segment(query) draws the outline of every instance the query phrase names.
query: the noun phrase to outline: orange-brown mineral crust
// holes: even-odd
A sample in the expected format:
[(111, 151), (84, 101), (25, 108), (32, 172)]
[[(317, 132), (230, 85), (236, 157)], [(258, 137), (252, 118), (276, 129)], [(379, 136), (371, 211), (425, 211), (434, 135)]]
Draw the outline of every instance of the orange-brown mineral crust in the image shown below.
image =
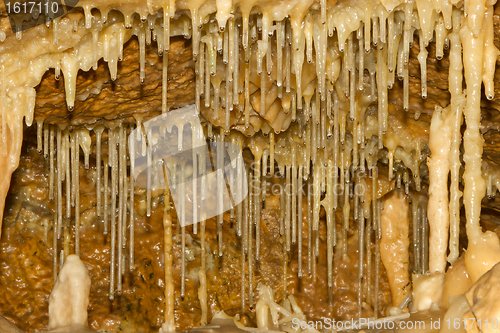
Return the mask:
[[(84, 165), (80, 164), (81, 259), (89, 269), (91, 282), (89, 325), (93, 330), (101, 329), (112, 332), (157, 332), (164, 321), (163, 214), (163, 194), (154, 192), (152, 214), (146, 217), (145, 190), (136, 188), (135, 245), (135, 265), (131, 272), (126, 262), (122, 294), (109, 301), (110, 235), (103, 235), (103, 220), (96, 214), (95, 171), (91, 161), (91, 170), (84, 173)], [(55, 205), (48, 198), (48, 168), (46, 159), (36, 151), (36, 126), (26, 129), (20, 166), (13, 176), (5, 211), (0, 243), (0, 313), (22, 330), (29, 332), (48, 328), (48, 298), (53, 285), (53, 246)], [(257, 287), (260, 282), (275, 289), (278, 304), (283, 300), (283, 282), (287, 281), (286, 295), (293, 295), (309, 320), (328, 318), (346, 320), (357, 316), (358, 239), (352, 219), (347, 242), (347, 260), (342, 260), (338, 244), (334, 255), (333, 287), (330, 291), (327, 285), (326, 245), (327, 241), (324, 210), (319, 225), (319, 254), (314, 273), (309, 274), (307, 248), (309, 237), (304, 219), (302, 261), (305, 274), (300, 280), (297, 276), (298, 264), (296, 246), (290, 251), (285, 280), (283, 260), (285, 255), (280, 228), (279, 197), (270, 195), (266, 200), (261, 217), (261, 257), (255, 264), (253, 284), (254, 296), (258, 295)], [(148, 119), (161, 113), (162, 63), (155, 44), (146, 47), (146, 72), (144, 85), (140, 82), (138, 40), (134, 37), (124, 45), (123, 61), (119, 62), (117, 80), (112, 81), (106, 64), (101, 60), (97, 71), (79, 72), (76, 82), (76, 100), (73, 112), (67, 110), (63, 80), (57, 81), (53, 70), (47, 72), (38, 88), (34, 118), (41, 117), (46, 123), (57, 124), (63, 128), (69, 126), (93, 125), (101, 121), (116, 121), (135, 122), (134, 115), (143, 115)], [(448, 88), (448, 50), (442, 60), (435, 59), (434, 45), (430, 43), (427, 64), (428, 97), (424, 100), (420, 97), (420, 68), (417, 59), (419, 45), (415, 41), (410, 56), (410, 111), (402, 110), (402, 83), (396, 79), (395, 87), (389, 91), (390, 111), (387, 124), (390, 131), (407, 133), (409, 140), (421, 139), (424, 156), (430, 121), (435, 105), (446, 106), (450, 99)], [(218, 255), (216, 219), (208, 219), (206, 230), (207, 254), (207, 285), (209, 321), (216, 311), (224, 310), (231, 317), (241, 312), (241, 238), (237, 236), (235, 224), (225, 213), (223, 235), (223, 258)], [(201, 309), (198, 298), (198, 272), (200, 265), (200, 236), (187, 227), (186, 266), (186, 292), (183, 299), (180, 295), (181, 239), (177, 221), (174, 216), (174, 242), (175, 316), (177, 329), (184, 330), (200, 325)], [(195, 73), (190, 40), (175, 36), (170, 43), (168, 74), (168, 105), (172, 109), (195, 103)], [(485, 139), (484, 160), (489, 167), (498, 169), (500, 160), (499, 87), (497, 83), (494, 101), (483, 101), (482, 131)], [(483, 226), (493, 230), (500, 223), (500, 203), (497, 198), (483, 199)], [(390, 291), (385, 271), (382, 266), (378, 296), (372, 293), (371, 303), (378, 297), (381, 314), (390, 306)], [(245, 315), (241, 318), (243, 323), (255, 326), (255, 312), (246, 301)], [(495, 44), (500, 48), (500, 4), (495, 9)], [(362, 314), (367, 317), (374, 315), (368, 303)], [(74, 228), (74, 221), (63, 220), (64, 228)], [(64, 230), (58, 242), (58, 249), (64, 248)], [(338, 208), (336, 220), (340, 231), (341, 216)], [(495, 82), (500, 81), (500, 71), (496, 71)], [(388, 173), (385, 167), (380, 167), (380, 175)], [(368, 108), (367, 114), (376, 114), (377, 110)], [(422, 179), (426, 188), (427, 175), (423, 172)], [(387, 165), (387, 156), (381, 156), (381, 161)], [(372, 263), (372, 280), (376, 273)], [(103, 157), (108, 149), (103, 145)], [(308, 213), (304, 202), (304, 217)], [(461, 238), (461, 246), (467, 241)], [(421, 113), (417, 121), (414, 116)]]
[[(48, 200), (48, 179), (45, 159), (36, 150), (33, 130), (28, 130), (20, 165), (13, 178), (4, 223), (4, 231), (0, 245), (0, 312), (20, 328), (29, 332), (46, 328), (48, 323), (48, 298), (53, 285), (53, 232), (52, 217), (55, 212), (53, 203)], [(145, 216), (145, 193), (137, 189), (135, 230), (136, 234), (134, 271), (129, 272), (126, 265), (122, 295), (112, 301), (108, 300), (109, 284), (109, 251), (110, 237), (103, 235), (103, 221), (96, 216), (94, 184), (91, 171), (86, 177), (81, 163), (80, 183), (82, 223), (81, 240), (81, 258), (89, 270), (92, 283), (89, 310), (89, 326), (95, 330), (103, 329), (112, 332), (157, 332), (163, 321), (164, 296), (163, 245), (163, 195), (154, 196), (151, 218)], [(357, 314), (357, 287), (356, 283), (357, 269), (357, 238), (352, 232), (348, 242), (348, 261), (343, 262), (340, 255), (335, 256), (334, 286), (330, 295), (322, 291), (327, 289), (326, 259), (320, 254), (315, 277), (306, 272), (301, 280), (297, 276), (297, 249), (292, 251), (287, 272), (287, 295), (294, 295), (306, 315), (311, 319), (332, 318), (345, 320)], [(207, 276), (209, 320), (215, 311), (223, 310), (233, 316), (241, 312), (240, 291), (240, 269), (241, 244), (234, 224), (226, 214), (225, 221), (229, 227), (224, 229), (223, 258), (217, 255), (217, 234), (215, 218), (207, 221), (206, 233), (207, 251)], [(177, 329), (184, 330), (200, 325), (201, 310), (198, 298), (198, 272), (200, 265), (200, 237), (192, 233), (192, 227), (185, 228), (192, 237), (187, 239), (186, 294), (183, 300), (180, 296), (181, 243), (176, 221), (174, 217), (174, 250), (175, 314)], [(261, 259), (256, 263), (253, 287), (255, 296), (259, 282), (271, 286), (277, 291), (278, 303), (283, 296), (283, 248), (279, 228), (279, 210), (275, 204), (280, 200), (271, 194), (262, 213)], [(390, 301), (390, 292), (385, 275), (382, 269), (380, 292), (377, 296), (383, 310)], [(320, 253), (326, 253), (326, 229), (322, 221), (319, 233)], [(255, 313), (247, 304), (245, 315), (241, 320), (248, 325), (255, 325)], [(304, 222), (303, 262), (307, 271), (307, 227)], [(63, 246), (63, 235), (58, 248)], [(364, 315), (369, 316), (374, 313), (367, 311)]]

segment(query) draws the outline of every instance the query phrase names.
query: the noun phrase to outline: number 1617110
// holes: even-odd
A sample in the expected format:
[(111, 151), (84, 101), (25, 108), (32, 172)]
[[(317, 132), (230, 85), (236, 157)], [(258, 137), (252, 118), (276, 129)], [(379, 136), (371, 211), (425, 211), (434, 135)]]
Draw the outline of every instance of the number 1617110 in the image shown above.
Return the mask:
[(491, 319), (473, 318), (463, 318), (465, 319), (456, 318), (452, 321), (450, 318), (446, 320), (449, 329), (453, 328), (458, 329), (462, 328), (471, 329), (476, 325), (478, 329), (495, 329), (495, 330), (499, 328), (499, 320), (496, 318)]
[(56, 2), (52, 2), (49, 0), (45, 1), (36, 1), (18, 2), (14, 2), (6, 1), (5, 4), (7, 11), (7, 13), (12, 14), (25, 14), (29, 13), (33, 14), (35, 13), (48, 15), (51, 14), (56, 14), (59, 10), (59, 4)]

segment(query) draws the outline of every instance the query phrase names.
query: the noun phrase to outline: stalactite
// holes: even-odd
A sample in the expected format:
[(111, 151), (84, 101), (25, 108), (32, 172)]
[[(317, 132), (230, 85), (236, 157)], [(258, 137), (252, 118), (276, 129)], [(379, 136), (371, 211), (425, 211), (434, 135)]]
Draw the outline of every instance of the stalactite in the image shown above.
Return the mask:
[[(249, 200), (248, 201), (248, 213), (246, 237), (247, 241), (248, 265), (248, 288), (249, 286), (248, 298), (249, 306), (253, 307), (254, 303), (253, 286), (253, 278), (254, 280), (253, 273), (254, 266), (253, 259), (253, 244), (252, 246), (253, 230), (252, 226), (253, 224), (253, 201), (254, 197), (250, 191), (248, 196)], [(252, 185), (252, 173), (248, 172), (248, 183)]]
[[(123, 249), (126, 249), (127, 241), (127, 209), (128, 205), (127, 204), (129, 196), (129, 188), (128, 175), (127, 171), (128, 167), (127, 159), (129, 150), (127, 148), (127, 135), (128, 130), (127, 126), (123, 126), (122, 129), (121, 145), (123, 145), (124, 153), (120, 156), (121, 160), (120, 164), (121, 163), (120, 167), (124, 169), (122, 171), (123, 183), (124, 181), (122, 196), (123, 196), (122, 203), (122, 215), (123, 213), (122, 222), (122, 232), (123, 241), (122, 243)], [(126, 255), (122, 256), (123, 261), (122, 268), (122, 274), (125, 274), (125, 263)]]
[(291, 213), (292, 215), (290, 203), (291, 199), (290, 193), (291, 175), (291, 167), (287, 166), (285, 170), (285, 175), (286, 175), (284, 188), (282, 192), (283, 194), (285, 206), (284, 212), (285, 216), (285, 240), (286, 238), (285, 245), (286, 252), (290, 252), (291, 246)]
[[(218, 246), (218, 254), (221, 258), (223, 254), (223, 198), (224, 181), (224, 178), (222, 174), (218, 172), (217, 177), (217, 186), (218, 190), (217, 195), (217, 213), (218, 211), (217, 220)], [(216, 162), (217, 170), (222, 170), (223, 167), (224, 151), (223, 145), (224, 135), (222, 127), (218, 136), (217, 141)]]
[[(109, 188), (109, 172), (108, 168), (109, 164), (109, 157), (108, 155), (108, 160), (104, 160), (103, 163), (103, 175), (104, 175), (103, 179), (104, 187), (103, 191), (104, 203), (103, 222), (104, 226), (103, 230), (103, 234), (106, 235), (108, 234), (109, 226), (109, 202), (108, 200), (110, 191)], [(109, 140), (108, 143), (109, 145)]]
[[(375, 300), (373, 308), (376, 319), (380, 315), (379, 310), (379, 296), (378, 298), (380, 287), (380, 262), (381, 264), (380, 250), (379, 246), (375, 246), (375, 269), (374, 290)], [(376, 201), (375, 208), (376, 212), (375, 213), (375, 222), (374, 224), (376, 228), (375, 230), (376, 244), (378, 245), (379, 241), (381, 237), (380, 214), (381, 205), (379, 201)]]
[(343, 220), (342, 225), (342, 256), (345, 261), (347, 258), (347, 232), (349, 228), (350, 209), (349, 196), (349, 170), (346, 169), (344, 179), (345, 180), (344, 187), (344, 197), (342, 213)]
[[(164, 259), (165, 281), (165, 296), (164, 327), (170, 332), (175, 330), (174, 304), (175, 298), (174, 289), (173, 266), (173, 256), (172, 249), (173, 251), (172, 232), (172, 221), (170, 209), (170, 191), (166, 186), (164, 194), (164, 209), (163, 216), (164, 238)], [(201, 248), (204, 249), (204, 243)]]
[(255, 195), (254, 202), (254, 213), (255, 233), (256, 237), (255, 242), (255, 257), (256, 261), (259, 261), (260, 253), (260, 248), (261, 240), (260, 242), (261, 228), (261, 206), (262, 202), (261, 195), (261, 164), (262, 160), (256, 157), (254, 168), (254, 184), (255, 188), (254, 197)]
[[(405, 111), (410, 108), (410, 54), (414, 33), (418, 32), (421, 93), (424, 99), (427, 95), (427, 46), (435, 30), (436, 58), (441, 59), (448, 44), (450, 48), (449, 90), (452, 96), (450, 106), (453, 111), (453, 144), (451, 157), (450, 210), (452, 214), (448, 260), (452, 263), (458, 258), (459, 208), (460, 131), (465, 100), (462, 90), (462, 58), (469, 64), (468, 77), (466, 152), (472, 151), (471, 142), (478, 139), (476, 124), (478, 100), (471, 85), (483, 82), (487, 98), (493, 98), (492, 66), (498, 52), (493, 44), (492, 5), (484, 9), (484, 22), (479, 23), (468, 17), (461, 28), (462, 13), (475, 9), (468, 1), (462, 10), (447, 3), (431, 11), (431, 20), (424, 21), (419, 1), (407, 1), (396, 9), (384, 3), (385, 9), (364, 8), (352, 26), (341, 25), (323, 0), (315, 9), (303, 12), (303, 21), (291, 15), (282, 20), (270, 16), (267, 12), (257, 15), (245, 8), (227, 15), (223, 23), (203, 16), (206, 9), (190, 8), (191, 20), (175, 15), (175, 1), (163, 2), (163, 14), (143, 16), (143, 23), (134, 22), (132, 13), (125, 13), (125, 24), (139, 40), (139, 78), (144, 84), (146, 72), (146, 45), (157, 38), (162, 59), (162, 113), (168, 112), (168, 54), (171, 33), (192, 37), (196, 79), (195, 101), (197, 109), (208, 121), (205, 125), (208, 138), (215, 139), (219, 146), (244, 124), (244, 135), (270, 136), (261, 148), (254, 138), (255, 166), (248, 174), (250, 183), (255, 183), (246, 199), (231, 209), (230, 220), (242, 242), (241, 307), (254, 306), (254, 286), (263, 252), (261, 245), (261, 210), (266, 199), (266, 191), (271, 184), (264, 176), (273, 175), (276, 163), (281, 174), (280, 211), (280, 232), (284, 237), (284, 295), (287, 291), (286, 277), (292, 267), (288, 262), (298, 244), (298, 275), (301, 279), (306, 269), (314, 279), (322, 259), (319, 249), (321, 205), (326, 213), (327, 273), (329, 289), (334, 287), (334, 252), (337, 247), (336, 210), (340, 205), (342, 218), (338, 249), (346, 260), (351, 208), (358, 235), (357, 311), (360, 318), (364, 301), (374, 308), (375, 316), (381, 315), (382, 304), (377, 301), (381, 286), (379, 240), (381, 236), (378, 168), (378, 150), (383, 149), (389, 127), (389, 89), (395, 84), (395, 74), (403, 81), (402, 102)], [(129, 245), (130, 269), (134, 267), (135, 178), (134, 142), (130, 140), (130, 160), (127, 155), (127, 126), (122, 124), (106, 133), (103, 125), (94, 126), (96, 145), (96, 213), (103, 221), (105, 235), (110, 231), (110, 299), (121, 292), (126, 257), (125, 250)], [(57, 272), (57, 255), (61, 265), (69, 253), (70, 219), (75, 216), (75, 252), (79, 255), (80, 237), (79, 173), (80, 146), (83, 150), (85, 168), (89, 167), (90, 148), (85, 148), (85, 133), (71, 127), (62, 130), (36, 117), (37, 149), (49, 159), (49, 198), (55, 201), (54, 238), (54, 271)], [(420, 162), (426, 159), (425, 141), (412, 141), (414, 151), (408, 166), (398, 156), (400, 146), (388, 148), (389, 181), (396, 174), (396, 186), (412, 197), (414, 267), (418, 274), (428, 270), (428, 233), (435, 223), (431, 220), (428, 227), (425, 207), (416, 193), (421, 189)], [(90, 63), (96, 70), (100, 55), (107, 61), (113, 80), (117, 75), (117, 59), (122, 59), (127, 33), (121, 30), (111, 33), (100, 27), (88, 6), (85, 10), (85, 23), (89, 33)], [(181, 297), (186, 296), (186, 219), (198, 220), (200, 213), (196, 197), (187, 203), (185, 182), (190, 164), (177, 163), (173, 168), (172, 187), (178, 186), (182, 200), (177, 209), (182, 261), (181, 276)], [(55, 56), (50, 63), (58, 78), (62, 67), (67, 85), (69, 109), (75, 88), (74, 83), (77, 66), (66, 67), (78, 57), (74, 55)], [(12, 97), (10, 69), (1, 65), (2, 134), (5, 148), (9, 107), (5, 101)], [(200, 190), (202, 199), (210, 195), (205, 175), (205, 157), (193, 152), (193, 192)], [(205, 225), (201, 222), (202, 256), (199, 296), (203, 311), (202, 324), (207, 322), (206, 294)], [(151, 216), (154, 211), (153, 185), (156, 175), (147, 168), (146, 215)], [(360, 178), (366, 165), (372, 180), (371, 205), (355, 189), (366, 181)], [(464, 58), (461, 45), (477, 45), (484, 49), (484, 57)], [(223, 256), (224, 214), (217, 215), (218, 256)], [(223, 210), (224, 177), (217, 177), (216, 205), (219, 212)], [(171, 297), (165, 316), (171, 328), (173, 315), (173, 284), (164, 292)], [(165, 207), (165, 244), (172, 241), (170, 210)], [(478, 170), (478, 156), (465, 155), (466, 171)], [(54, 45), (62, 40), (61, 22), (54, 20), (52, 33)], [(149, 166), (153, 165), (153, 147), (144, 140), (142, 149)], [(476, 216), (478, 206), (465, 199), (469, 220)], [(470, 67), (480, 63), (484, 75), (471, 76)], [(215, 163), (218, 170), (224, 166), (224, 155), (218, 150)], [(102, 142), (108, 135), (108, 156), (102, 153)], [(494, 193), (493, 179), (488, 178), (487, 195)], [(302, 188), (307, 185), (307, 207), (304, 207)], [(57, 242), (63, 232), (63, 250), (58, 252)], [(307, 246), (307, 270), (303, 265), (305, 247)], [(235, 172), (229, 171), (230, 183), (234, 182)], [(169, 204), (170, 194), (165, 193), (165, 205)], [(368, 99), (377, 105), (363, 106)], [(194, 224), (192, 234), (197, 234), (198, 225)], [(414, 118), (419, 119), (420, 111), (417, 107)], [(467, 193), (472, 197), (482, 188)], [(466, 188), (471, 178), (465, 176)]]
[[(115, 287), (116, 265), (116, 226), (116, 197), (118, 190), (118, 176), (116, 150), (116, 135), (115, 131), (111, 130), (108, 133), (108, 151), (109, 165), (111, 169), (111, 185), (110, 194), (111, 198), (110, 217), (111, 246), (110, 273), (110, 289), (109, 296), (110, 300), (113, 300), (115, 295)], [(118, 278), (117, 283), (117, 289), (121, 291), (121, 285), (118, 289)], [(117, 274), (121, 274), (119, 270)]]
[[(146, 216), (149, 217), (151, 216), (151, 207), (152, 201), (151, 203), (152, 179), (152, 149), (149, 145), (146, 152), (147, 158), (147, 180), (146, 201)], [(176, 172), (174, 169), (174, 176), (175, 177)], [(172, 185), (175, 186), (175, 182), (174, 184)]]
[(139, 41), (140, 59), (139, 61), (140, 65), (140, 80), (141, 84), (145, 84), (145, 54), (146, 34), (146, 26), (142, 23), (139, 28), (138, 37)]
[(297, 230), (298, 246), (297, 244), (298, 250), (298, 278), (302, 278), (303, 273), (302, 262), (302, 251), (303, 229), (303, 212), (302, 207), (303, 195), (302, 197), (303, 191), (303, 185), (302, 166), (298, 166), (297, 175), (297, 201), (298, 205), (297, 210)]
[(54, 128), (51, 126), (49, 129), (50, 134), (49, 135), (49, 144), (50, 148), (49, 149), (49, 200), (53, 200), (54, 194), (54, 157), (55, 153), (54, 140)]
[(101, 169), (102, 165), (101, 161), (102, 157), (101, 158), (102, 135), (104, 128), (103, 126), (97, 126), (94, 130), (96, 138), (96, 212), (97, 216), (101, 216), (102, 203), (101, 202), (101, 184), (102, 180), (101, 175)]
[[(186, 286), (185, 287), (186, 275), (186, 260), (185, 256), (186, 252), (186, 232), (185, 228), (186, 222), (186, 214), (185, 191), (185, 164), (181, 162), (179, 171), (180, 177), (179, 183), (180, 191), (179, 195), (181, 200), (180, 207), (177, 211), (179, 218), (178, 222), (181, 226), (181, 297), (184, 298)], [(180, 129), (178, 135), (182, 135)]]
[(312, 273), (313, 250), (312, 241), (312, 204), (313, 206), (312, 200), (311, 181), (309, 181), (308, 184), (307, 189), (308, 187), (307, 196), (308, 194), (307, 201), (307, 232), (308, 242), (307, 246), (308, 250), (308, 273), (311, 277)]
[(168, 93), (167, 95), (168, 89), (168, 51), (163, 52), (162, 63), (162, 113), (166, 113), (168, 110)]
[[(63, 181), (65, 181), (66, 189), (65, 193), (66, 205), (66, 217), (68, 221), (71, 217), (71, 211), (72, 201), (74, 204), (74, 199), (75, 195), (73, 190), (72, 192), (71, 173), (71, 167), (72, 163), (70, 153), (70, 135), (69, 131), (64, 131), (62, 140), (63, 148), (62, 147), (63, 157), (62, 161), (63, 165)], [(65, 253), (69, 254), (68, 252)]]
[(233, 94), (234, 92), (233, 100), (233, 104), (237, 106), (239, 105), (239, 95), (242, 91), (241, 92), (239, 84), (240, 62), (240, 39), (239, 24), (235, 22), (234, 25), (234, 35), (233, 39), (234, 47), (234, 58), (233, 62), (234, 66), (233, 81)]
[(414, 272), (422, 274), (420, 258), (421, 260), (420, 251), (421, 245), (420, 231), (421, 231), (419, 219), (421, 218), (421, 214), (419, 214), (419, 203), (415, 197), (414, 197), (412, 201), (412, 217), (413, 239), (413, 252)]
[[(117, 212), (117, 228), (116, 232), (117, 244), (116, 246), (118, 251), (116, 260), (117, 262), (117, 294), (120, 295), (122, 290), (122, 240), (123, 242), (122, 235), (123, 232), (122, 225), (123, 216), (122, 207), (123, 196), (121, 195), (123, 192), (123, 181), (121, 165), (121, 157), (123, 152), (123, 148), (121, 144), (121, 125), (115, 134), (114, 145), (118, 147), (118, 154), (116, 151), (116, 147), (113, 147), (113, 164), (112, 171), (115, 178), (115, 184), (114, 188), (118, 187), (111, 196), (115, 201), (112, 205), (113, 209), (112, 213), (114, 216)], [(116, 196), (118, 196), (118, 202), (116, 207)]]
[(63, 173), (62, 168), (62, 158), (63, 154), (62, 152), (63, 148), (62, 144), (61, 129), (57, 128), (56, 140), (57, 146), (57, 169), (56, 173), (57, 193), (57, 202), (56, 200), (57, 208), (57, 231), (58, 239), (60, 239), (62, 226), (62, 217), (63, 213), (62, 202), (62, 177)]
[(80, 162), (79, 145), (79, 133), (76, 131), (75, 150), (74, 159), (72, 163), (74, 164), (74, 169), (75, 169), (73, 182), (75, 185), (75, 213), (74, 211), (75, 217), (75, 251), (76, 255), (80, 255), (80, 173), (79, 166)]
[(43, 129), (43, 155), (46, 160), (49, 156), (49, 135), (50, 127), (48, 124), (44, 124)]
[(452, 264), (458, 259), (459, 253), (460, 205), (460, 200), (462, 193), (459, 188), (459, 179), (461, 163), (460, 158), (461, 130), (463, 119), (463, 108), (462, 79), (462, 74), (463, 66), (461, 57), (462, 49), (458, 32), (460, 28), (460, 23), (454, 15), (453, 31), (449, 36), (451, 42), (450, 53), (449, 88), (451, 95), (451, 108), (454, 113), (451, 148), (449, 157), (451, 185), (450, 186), (450, 201), (449, 205), (450, 217), (450, 233), (448, 261)]
[(333, 209), (333, 193), (335, 190), (333, 180), (334, 176), (333, 174), (334, 166), (332, 161), (328, 162), (327, 190), (327, 194), (328, 204), (325, 206), (327, 222), (327, 263), (328, 287), (330, 291), (333, 287), (333, 265), (334, 248), (336, 244), (336, 223), (335, 212)]
[(36, 119), (37, 125), (37, 151), (40, 153), (42, 153), (43, 147), (43, 118), (38, 118)]
[(365, 226), (364, 209), (361, 204), (359, 208), (358, 229), (358, 250), (359, 248), (358, 257), (358, 292), (357, 296), (358, 310), (358, 318), (362, 318), (363, 294), (363, 288), (364, 264), (364, 248), (365, 242), (368, 243), (365, 239)]
[[(420, 64), (421, 72), (421, 95), (424, 100), (427, 96), (427, 57), (428, 53), (425, 45), (424, 42), (423, 32), (421, 31), (420, 30), (419, 39), (420, 48), (420, 52), (418, 55), (418, 60)], [(405, 85), (405, 99), (406, 97), (406, 87)], [(406, 85), (406, 80), (405, 83)]]
[(366, 299), (368, 304), (371, 305), (373, 297), (372, 292), (372, 234), (374, 217), (373, 214), (369, 214), (366, 225), (366, 230), (365, 234), (366, 234), (365, 240), (366, 252), (366, 279), (365, 277), (366, 285)]
[(135, 141), (133, 138), (129, 140), (130, 166), (130, 175), (129, 180), (130, 184), (129, 211), (129, 230), (130, 234), (129, 239), (129, 262), (130, 270), (134, 270), (135, 250), (135, 201), (134, 197), (135, 189), (135, 180), (134, 176), (135, 164)]

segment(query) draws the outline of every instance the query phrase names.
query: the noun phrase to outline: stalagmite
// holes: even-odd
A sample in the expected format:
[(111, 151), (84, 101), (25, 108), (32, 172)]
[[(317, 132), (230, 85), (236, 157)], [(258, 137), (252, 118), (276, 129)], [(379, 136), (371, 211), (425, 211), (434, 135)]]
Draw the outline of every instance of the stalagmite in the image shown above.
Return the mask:
[(407, 296), (410, 291), (409, 260), (409, 209), (406, 197), (401, 191), (394, 191), (391, 195), (386, 198), (383, 203), (384, 207), (380, 220), (382, 232), (382, 236), (380, 242), (380, 256), (387, 273), (392, 297), (392, 306), (399, 306)]
[(448, 184), (449, 162), (450, 147), (451, 143), (453, 114), (449, 109), (444, 109), (437, 107), (434, 111), (430, 127), (429, 148), (431, 151), (431, 155), (427, 160), (427, 165), (429, 169), (429, 189), (428, 214), (430, 231), (429, 268), (431, 273), (439, 272), (444, 273), (446, 266), (446, 255), (448, 243), (449, 216), (448, 197)]
[(49, 298), (49, 322), (48, 329), (63, 328), (67, 328), (71, 326), (74, 329), (80, 326), (84, 327), (88, 326), (88, 319), (87, 308), (89, 304), (89, 297), (91, 282), (88, 269), (82, 261), (75, 255), (71, 255), (66, 258), (65, 263), (57, 278)]

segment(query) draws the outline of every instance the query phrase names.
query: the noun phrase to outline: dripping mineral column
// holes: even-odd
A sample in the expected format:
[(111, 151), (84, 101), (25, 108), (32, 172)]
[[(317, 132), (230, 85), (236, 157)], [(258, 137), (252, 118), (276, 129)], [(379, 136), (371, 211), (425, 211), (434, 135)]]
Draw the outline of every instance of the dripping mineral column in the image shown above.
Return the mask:
[(463, 47), (464, 53), (463, 55), (467, 97), (466, 107), (464, 111), (466, 126), (466, 130), (464, 134), (464, 160), (465, 164), (464, 179), (464, 202), (467, 222), (466, 226), (467, 234), (469, 241), (473, 243), (477, 240), (481, 233), (481, 228), (479, 224), (479, 218), (481, 207), (481, 201), (485, 192), (485, 182), (481, 174), (482, 153), (484, 141), (480, 133), (481, 101), (481, 80), (484, 40), (484, 35), (482, 32), (476, 37), (466, 24), (460, 31), (460, 37)]
[(451, 177), (449, 210), (450, 212), (450, 236), (449, 245), (450, 253), (447, 260), (452, 264), (458, 259), (459, 253), (459, 238), (460, 216), (460, 200), (462, 193), (459, 188), (459, 180), (461, 163), (460, 158), (461, 130), (463, 115), (463, 107), (465, 100), (462, 91), (463, 82), (462, 47), (458, 32), (460, 28), (460, 17), (456, 11), (453, 16), (453, 31), (449, 36), (450, 44), (449, 89), (451, 96), (451, 109), (454, 114), (450, 157), (449, 155), (450, 165), (450, 177)]
[[(466, 230), (469, 243), (465, 259), (467, 270), (471, 275), (471, 279), (473, 283), (484, 273), (500, 260), (500, 243), (497, 235), (491, 232), (482, 233), (480, 223), (481, 201), (484, 196), (486, 187), (485, 181), (482, 177), (481, 165), (484, 140), (480, 131), (481, 109), (481, 89), (483, 65), (485, 26), (477, 33), (476, 28), (484, 22), (476, 16), (469, 12), (468, 25), (463, 26), (460, 31), (460, 37), (463, 47), (463, 60), (466, 86), (467, 100), (464, 112), (466, 127), (463, 140), (464, 144), (464, 154), (463, 158), (465, 163), (464, 180), (464, 202), (466, 217)], [(492, 24), (491, 20), (484, 20), (485, 25)], [(478, 1), (484, 8), (486, 1)], [(488, 255), (484, 256), (485, 251)]]
[(173, 269), (172, 238), (172, 221), (170, 209), (170, 192), (166, 186), (164, 198), (164, 215), (163, 219), (164, 229), (164, 245), (165, 289), (165, 321), (161, 329), (169, 333), (175, 331), (174, 304), (174, 288)]
[(450, 152), (452, 125), (452, 113), (447, 109), (436, 107), (431, 120), (429, 140), (429, 147), (432, 155), (427, 159), (427, 163), (429, 171), (429, 188), (428, 215), (430, 231), (429, 247), (429, 268), (431, 273), (444, 273), (446, 268), (446, 255), (448, 243), (449, 218), (448, 191), (449, 156)]

